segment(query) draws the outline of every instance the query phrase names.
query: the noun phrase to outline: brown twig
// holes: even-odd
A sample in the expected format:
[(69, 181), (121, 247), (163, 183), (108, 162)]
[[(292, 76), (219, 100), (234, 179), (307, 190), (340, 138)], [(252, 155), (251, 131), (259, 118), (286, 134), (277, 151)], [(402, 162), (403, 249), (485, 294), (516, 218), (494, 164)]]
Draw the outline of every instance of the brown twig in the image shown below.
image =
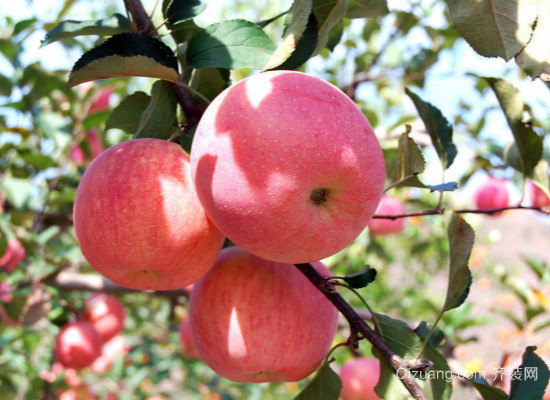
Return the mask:
[[(395, 371), (408, 371), (407, 362), (393, 351), (376, 332), (369, 327), (365, 322), (343, 298), (339, 293), (334, 290), (330, 290), (327, 286), (332, 286), (310, 263), (294, 264), (335, 306), (349, 322), (351, 329), (355, 330), (363, 335), (373, 346), (388, 362)], [(407, 389), (417, 400), (428, 400), (428, 398), (415, 380), (411, 373), (404, 375), (400, 373), (400, 378)]]

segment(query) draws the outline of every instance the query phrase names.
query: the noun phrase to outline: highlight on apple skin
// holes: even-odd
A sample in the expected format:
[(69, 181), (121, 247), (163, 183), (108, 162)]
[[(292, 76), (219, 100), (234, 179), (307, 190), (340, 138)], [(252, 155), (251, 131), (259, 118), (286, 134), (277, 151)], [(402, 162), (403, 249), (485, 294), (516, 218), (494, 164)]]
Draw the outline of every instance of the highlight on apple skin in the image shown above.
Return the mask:
[[(474, 194), (474, 200), (476, 205), (479, 210), (488, 210), (506, 207), (509, 203), (509, 195), (506, 180), (498, 178), (490, 177), (477, 188)], [(502, 211), (487, 215), (493, 216), (500, 215)]]
[(55, 358), (66, 368), (80, 369), (91, 365), (97, 357), (101, 356), (101, 350), (103, 343), (99, 334), (89, 322), (83, 321), (77, 321), (65, 325), (56, 339), (55, 350)]
[[(300, 381), (315, 371), (329, 351), (337, 329), (338, 311), (312, 283), (293, 265), (274, 262), (259, 258), (237, 247), (223, 249), (212, 269), (196, 283), (191, 294), (189, 310), (191, 333), (201, 359), (218, 374), (233, 381), (243, 382)], [(328, 269), (320, 262), (312, 263), (322, 275), (330, 276)]]
[(380, 363), (378, 359), (363, 357), (357, 357), (346, 361), (342, 366), (339, 374), (342, 384), (342, 389), (340, 395), (340, 400), (378, 400), (379, 398), (375, 393), (374, 388), (377, 384), (380, 377)]
[(381, 198), (385, 179), (385, 167), (382, 151), (371, 125), (358, 107), (340, 90), (326, 81), (297, 71), (270, 71), (251, 76), (238, 82), (217, 96), (204, 113), (198, 125), (192, 144), (191, 157), (192, 173), (198, 196), (207, 213), (219, 229), (235, 244), (260, 257), (280, 262), (297, 263), (319, 260), (334, 254), (346, 247), (365, 229)]
[(78, 187), (74, 204), (74, 226), (79, 245), (85, 258), (98, 272), (119, 285), (136, 289), (170, 290), (184, 287), (196, 281), (211, 267), (223, 245), (224, 237), (208, 218), (197, 197), (192, 183), (188, 156), (178, 144), (158, 139), (133, 139), (121, 143), (110, 148), (97, 157), (86, 170)]
[[(406, 220), (405, 218), (391, 219), (372, 218), (368, 223), (368, 227), (370, 235), (387, 235), (396, 234), (402, 232), (404, 228)], [(404, 207), (401, 201), (395, 197), (387, 196), (383, 196), (375, 213), (381, 215), (401, 215), (405, 213)]]

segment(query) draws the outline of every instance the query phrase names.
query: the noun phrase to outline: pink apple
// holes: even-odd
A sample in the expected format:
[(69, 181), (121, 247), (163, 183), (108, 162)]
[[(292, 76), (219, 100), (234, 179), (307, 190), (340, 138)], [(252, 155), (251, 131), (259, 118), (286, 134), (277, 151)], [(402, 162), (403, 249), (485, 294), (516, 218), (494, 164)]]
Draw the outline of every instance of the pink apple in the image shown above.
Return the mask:
[(271, 71), (251, 76), (228, 88), (209, 105), (196, 130), (191, 151), (192, 172), (198, 196), (211, 219), (228, 238), (239, 246), (260, 257), (281, 262), (295, 263), (315, 261), (331, 255), (349, 245), (366, 226), (381, 198), (385, 179), (384, 159), (377, 139), (369, 123), (359, 108), (341, 90), (320, 79), (297, 71)]
[(0, 268), (3, 272), (7, 273), (11, 273), (18, 267), (19, 263), (23, 261), (26, 257), (26, 253), (24, 248), (21, 243), (16, 237), (13, 237), (8, 240), (6, 251), (0, 259)]
[(89, 386), (83, 385), (76, 388), (71, 388), (62, 391), (58, 393), (57, 400), (94, 400), (98, 398), (90, 391)]
[(192, 338), (189, 317), (184, 317), (181, 321), (179, 327), (180, 343), (181, 341), (182, 353), (186, 356), (192, 358), (200, 358), (197, 350)]
[(102, 143), (97, 131), (93, 130), (89, 130), (85, 135), (89, 145), (91, 153), (91, 157), (92, 161), (94, 159), (105, 150)]
[[(338, 315), (337, 310), (316, 287), (311, 284), (295, 266), (261, 259), (237, 247), (223, 249), (213, 268), (195, 285), (191, 294), (189, 313), (192, 337), (202, 360), (221, 376), (237, 382), (297, 381), (305, 378), (318, 367), (328, 352), (336, 332)], [(314, 266), (326, 277), (331, 273), (322, 263), (315, 261)]]
[[(393, 219), (384, 219), (374, 218), (369, 221), (368, 227), (370, 235), (387, 235), (399, 233), (403, 230), (405, 223), (405, 218)], [(403, 205), (399, 199), (389, 196), (383, 196), (374, 215), (400, 215), (406, 213)]]
[(86, 163), (87, 158), (83, 150), (80, 146), (75, 144), (69, 150), (69, 157), (73, 163), (81, 165)]
[(111, 87), (107, 87), (99, 91), (99, 93), (95, 96), (89, 109), (89, 114), (96, 112), (103, 111), (109, 109), (110, 103), (110, 98), (113, 91)]
[(127, 354), (129, 350), (126, 344), (125, 338), (121, 335), (117, 335), (109, 340), (103, 344), (101, 351), (101, 355), (95, 359), (91, 366), (92, 371), (96, 373), (102, 373), (107, 372), (110, 368), (112, 364), (118, 357), (122, 357)]
[(96, 293), (86, 300), (85, 307), (85, 319), (92, 324), (101, 336), (103, 341), (106, 342), (121, 332), (124, 327), (125, 311), (123, 306), (116, 296), (102, 293)]
[(0, 302), (4, 303), (8, 303), (12, 300), (11, 289), (9, 283), (5, 281), (1, 281), (0, 284)]
[(207, 217), (196, 195), (191, 178), (188, 155), (175, 143), (157, 139), (133, 139), (109, 148), (94, 160), (85, 172), (78, 187), (74, 204), (74, 226), (79, 245), (86, 259), (99, 272), (117, 284), (136, 289), (148, 289), (165, 290), (182, 288), (198, 280), (213, 264), (223, 244), (224, 237)]
[(359, 357), (348, 360), (342, 366), (339, 375), (342, 382), (342, 389), (340, 395), (340, 400), (375, 400), (379, 399), (374, 390), (374, 388), (377, 384), (380, 377), (380, 362), (376, 359), (363, 357)]
[[(506, 180), (497, 178), (490, 177), (483, 184), (479, 186), (475, 192), (474, 197), (477, 208), (481, 210), (487, 210), (506, 207), (509, 203), (509, 195)], [(495, 213), (491, 215), (497, 215), (501, 213)]]
[(532, 205), (538, 207), (546, 207), (550, 206), (550, 197), (539, 187), (530, 180), (528, 184), (529, 188), (529, 192), (530, 200)]
[(91, 365), (96, 358), (101, 354), (102, 341), (100, 335), (90, 323), (83, 321), (77, 321), (64, 326), (56, 340), (55, 351), (56, 358), (61, 364), (67, 368), (80, 369)]

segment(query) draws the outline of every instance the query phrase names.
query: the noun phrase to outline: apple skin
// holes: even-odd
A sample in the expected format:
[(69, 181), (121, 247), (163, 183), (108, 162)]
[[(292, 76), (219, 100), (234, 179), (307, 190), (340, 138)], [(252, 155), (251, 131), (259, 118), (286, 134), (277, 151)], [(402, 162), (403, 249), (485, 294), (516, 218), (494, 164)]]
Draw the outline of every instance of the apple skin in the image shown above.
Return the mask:
[(349, 245), (366, 226), (381, 198), (385, 179), (385, 166), (381, 148), (370, 124), (358, 107), (338, 88), (318, 78), (296, 71), (271, 71), (248, 77), (227, 89), (214, 99), (199, 122), (192, 144), (191, 155), (192, 172), (198, 196), (211, 219), (226, 236), (237, 245), (262, 258), (287, 263), (310, 262), (328, 257)]
[(532, 205), (538, 207), (546, 207), (550, 206), (550, 197), (547, 196), (545, 192), (531, 181), (528, 181), (530, 200)]
[[(486, 182), (480, 185), (475, 192), (474, 195), (475, 204), (479, 210), (487, 210), (505, 207), (509, 205), (509, 195), (506, 180), (492, 177), (489, 177)], [(498, 213), (488, 214), (494, 216), (499, 215), (503, 212), (496, 212)]]
[(88, 111), (90, 114), (93, 113), (109, 109), (110, 105), (110, 98), (114, 89), (108, 87), (107, 88), (101, 89), (94, 99)]
[(136, 289), (170, 290), (184, 287), (198, 280), (211, 267), (223, 245), (224, 237), (208, 218), (196, 195), (191, 178), (188, 155), (175, 143), (157, 139), (133, 139), (121, 143), (110, 148), (97, 157), (86, 170), (78, 187), (74, 204), (74, 226), (79, 245), (85, 258), (100, 273), (119, 285)]
[(201, 358), (192, 339), (189, 317), (187, 316), (182, 319), (179, 328), (180, 341), (182, 349), (182, 353), (186, 356), (192, 358)]
[(342, 366), (339, 375), (342, 382), (342, 389), (340, 395), (340, 400), (376, 400), (380, 399), (375, 393), (374, 388), (377, 384), (380, 377), (380, 365), (379, 360), (365, 357), (358, 357), (346, 361)]
[(55, 357), (61, 364), (67, 368), (80, 369), (91, 365), (96, 358), (100, 356), (103, 343), (100, 335), (91, 324), (85, 321), (78, 321), (65, 325), (56, 339), (55, 352)]
[[(268, 261), (257, 257), (237, 247), (223, 249), (215, 264), (208, 273), (195, 284), (190, 299), (189, 314), (192, 337), (202, 360), (219, 375), (233, 381), (244, 382), (298, 381), (310, 375), (320, 364), (328, 352), (336, 332), (338, 315), (337, 310), (319, 290), (312, 285), (294, 265)], [(312, 263), (322, 275), (330, 276), (328, 269), (320, 262)]]
[[(368, 227), (370, 235), (390, 235), (399, 233), (403, 231), (405, 224), (405, 219), (401, 218), (393, 220), (391, 219), (380, 219), (376, 218), (369, 221)], [(400, 215), (406, 213), (403, 205), (399, 199), (389, 196), (383, 196), (375, 213), (381, 215)]]
[(118, 335), (113, 337), (103, 344), (101, 351), (101, 355), (95, 359), (91, 366), (91, 370), (96, 373), (102, 373), (107, 372), (110, 368), (112, 364), (118, 356), (124, 357), (128, 353), (129, 349), (126, 345), (126, 342), (124, 336)]
[(95, 293), (85, 301), (85, 319), (93, 325), (102, 338), (103, 342), (107, 342), (122, 331), (124, 327), (125, 311), (124, 307), (115, 295), (109, 295), (102, 293)]
[(19, 263), (23, 261), (26, 257), (26, 253), (24, 248), (21, 243), (15, 236), (8, 240), (6, 251), (0, 259), (0, 270), (6, 273), (11, 273), (18, 267)]

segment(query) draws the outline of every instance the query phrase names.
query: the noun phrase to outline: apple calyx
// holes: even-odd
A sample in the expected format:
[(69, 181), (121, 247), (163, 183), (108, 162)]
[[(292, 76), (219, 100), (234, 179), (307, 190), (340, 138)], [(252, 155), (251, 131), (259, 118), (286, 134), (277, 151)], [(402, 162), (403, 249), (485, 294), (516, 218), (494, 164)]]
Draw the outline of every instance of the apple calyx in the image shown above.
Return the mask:
[(329, 189), (325, 188), (317, 188), (312, 191), (310, 197), (314, 204), (319, 206), (328, 201), (328, 198), (330, 193)]

